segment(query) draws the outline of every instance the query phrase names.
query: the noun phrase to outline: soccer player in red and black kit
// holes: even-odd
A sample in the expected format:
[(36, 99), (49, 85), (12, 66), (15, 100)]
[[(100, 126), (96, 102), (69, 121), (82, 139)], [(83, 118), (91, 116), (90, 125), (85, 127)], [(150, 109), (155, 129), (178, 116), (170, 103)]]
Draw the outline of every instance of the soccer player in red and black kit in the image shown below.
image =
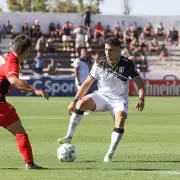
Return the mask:
[(25, 35), (20, 35), (15, 38), (13, 43), (12, 52), (0, 56), (0, 126), (1, 126), (6, 129), (13, 134), (16, 138), (17, 145), (19, 150), (23, 157), (25, 163), (26, 169), (41, 169), (41, 167), (35, 164), (33, 159), (33, 155), (31, 145), (29, 141), (28, 135), (25, 130), (21, 123), (20, 119), (16, 112), (15, 108), (10, 104), (6, 102), (6, 98), (5, 97), (10, 89), (12, 85), (21, 90), (26, 92), (30, 92), (42, 97), (48, 100), (49, 96), (45, 92), (41, 90), (35, 89), (31, 87), (23, 81), (24, 80), (19, 79), (19, 73), (20, 69), (19, 66), (23, 61), (25, 57), (29, 54), (30, 47), (31, 45), (31, 41), (29, 37)]

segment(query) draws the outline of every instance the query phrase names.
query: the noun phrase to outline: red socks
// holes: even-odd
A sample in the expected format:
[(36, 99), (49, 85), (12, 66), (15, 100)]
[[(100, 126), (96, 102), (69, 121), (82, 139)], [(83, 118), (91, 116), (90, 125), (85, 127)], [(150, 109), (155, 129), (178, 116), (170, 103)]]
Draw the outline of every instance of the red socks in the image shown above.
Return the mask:
[(25, 163), (29, 164), (33, 164), (33, 155), (31, 145), (29, 141), (28, 135), (26, 133), (22, 133), (20, 134), (16, 134), (16, 140), (18, 148), (22, 155)]

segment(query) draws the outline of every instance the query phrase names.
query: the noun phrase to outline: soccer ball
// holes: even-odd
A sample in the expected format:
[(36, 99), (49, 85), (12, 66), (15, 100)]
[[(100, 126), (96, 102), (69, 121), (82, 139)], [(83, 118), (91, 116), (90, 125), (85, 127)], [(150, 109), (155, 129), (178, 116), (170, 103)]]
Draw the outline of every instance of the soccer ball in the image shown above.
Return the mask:
[(61, 145), (60, 145), (57, 150), (57, 158), (62, 162), (72, 162), (76, 159), (77, 153), (75, 146), (74, 146), (71, 144), (66, 143)]

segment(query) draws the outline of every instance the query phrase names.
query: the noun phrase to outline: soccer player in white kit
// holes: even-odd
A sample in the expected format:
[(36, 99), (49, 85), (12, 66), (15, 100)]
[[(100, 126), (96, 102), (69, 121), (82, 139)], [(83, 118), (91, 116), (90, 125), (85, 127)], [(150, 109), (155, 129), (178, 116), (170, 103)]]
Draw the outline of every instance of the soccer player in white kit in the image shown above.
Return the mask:
[[(63, 138), (58, 140), (59, 144), (67, 143), (71, 143), (72, 138), (74, 133), (77, 126), (80, 122), (83, 116), (84, 112), (88, 110), (93, 111), (109, 111), (113, 117), (115, 121), (114, 128), (111, 137), (111, 142), (108, 150), (104, 158), (104, 162), (111, 162), (114, 153), (124, 133), (124, 129), (125, 121), (127, 117), (128, 109), (128, 79), (129, 77), (133, 79), (139, 91), (139, 98), (137, 103), (136, 108), (139, 112), (143, 110), (144, 106), (144, 84), (132, 61), (122, 56), (121, 55), (121, 43), (117, 38), (113, 37), (105, 40), (105, 52), (106, 56), (100, 60), (94, 63), (89, 75), (78, 91), (73, 102), (72, 101), (68, 107), (69, 113), (71, 116), (69, 124), (68, 129), (67, 135)], [(98, 81), (98, 90), (91, 94), (85, 95), (88, 90), (95, 79)]]

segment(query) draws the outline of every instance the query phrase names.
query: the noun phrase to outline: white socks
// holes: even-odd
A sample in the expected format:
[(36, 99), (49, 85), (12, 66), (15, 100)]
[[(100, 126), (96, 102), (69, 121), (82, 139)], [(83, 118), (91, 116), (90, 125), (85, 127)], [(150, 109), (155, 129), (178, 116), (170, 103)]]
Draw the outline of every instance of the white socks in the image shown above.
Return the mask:
[(124, 133), (124, 129), (120, 128), (114, 128), (114, 129), (111, 136), (111, 142), (109, 147), (108, 154), (114, 154), (115, 150), (116, 150), (119, 143)]
[(70, 118), (69, 126), (68, 127), (68, 131), (66, 137), (72, 137), (78, 124), (79, 124), (83, 116), (83, 114), (84, 112), (79, 110), (75, 110), (75, 112), (73, 112)]

